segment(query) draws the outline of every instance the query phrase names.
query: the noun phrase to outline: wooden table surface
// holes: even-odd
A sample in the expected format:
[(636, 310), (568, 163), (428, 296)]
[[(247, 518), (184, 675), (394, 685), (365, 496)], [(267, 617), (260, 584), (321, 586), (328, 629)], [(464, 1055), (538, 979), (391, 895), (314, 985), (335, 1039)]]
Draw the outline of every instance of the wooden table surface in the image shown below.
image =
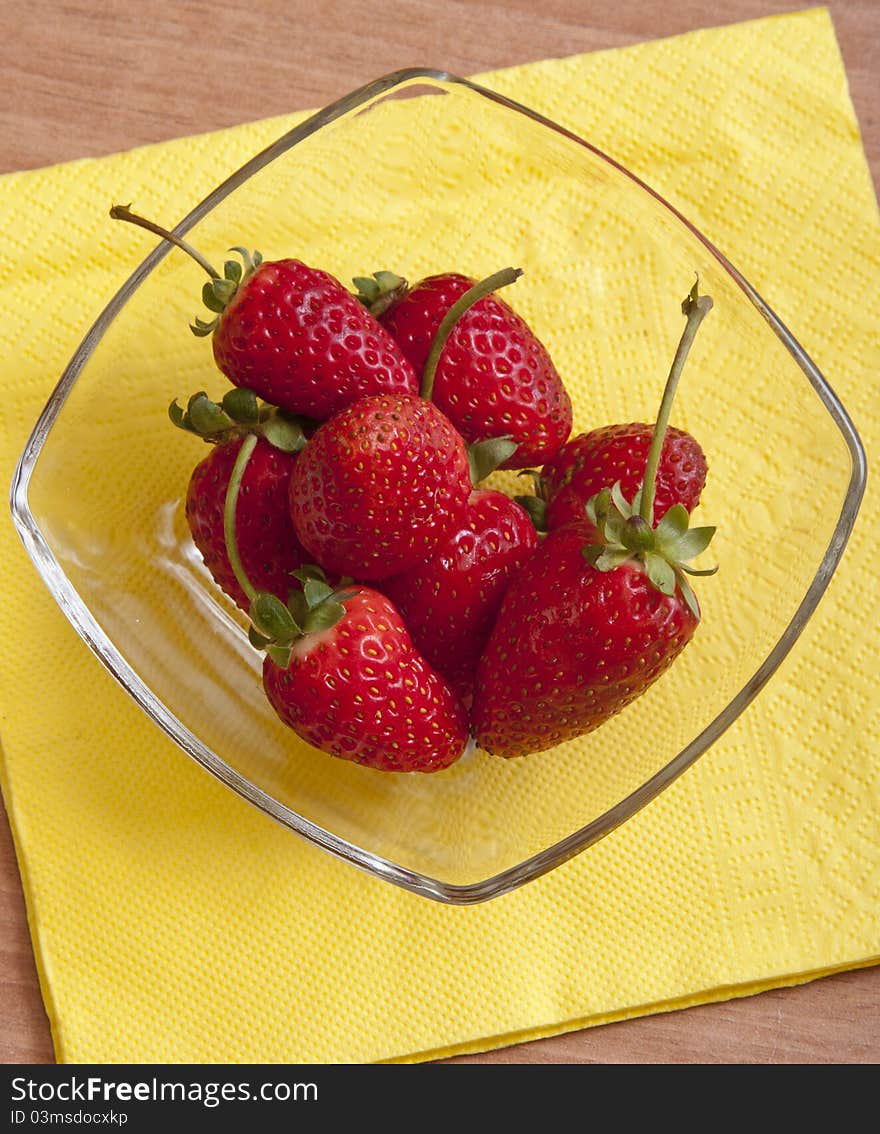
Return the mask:
[[(677, 0), (542, 0), (396, 0), (384, 10), (331, 0), (318, 4), (301, 0), (153, 0), (147, 8), (124, 0), (27, 0), (2, 0), (0, 7), (0, 172), (39, 167), (323, 104), (375, 76), (409, 65), (428, 65), (467, 75), (520, 63), (626, 45), (703, 27), (805, 9), (807, 0)], [(796, 988), (586, 1030), (449, 1062), (577, 1063), (880, 1063), (880, 967), (834, 975)], [(0, 1060), (7, 1064), (53, 1062), (53, 1049), (35, 972), (18, 871), (6, 817), (0, 814)], [(880, 184), (880, 0), (833, 0), (826, 4), (836, 28), (875, 184)]]

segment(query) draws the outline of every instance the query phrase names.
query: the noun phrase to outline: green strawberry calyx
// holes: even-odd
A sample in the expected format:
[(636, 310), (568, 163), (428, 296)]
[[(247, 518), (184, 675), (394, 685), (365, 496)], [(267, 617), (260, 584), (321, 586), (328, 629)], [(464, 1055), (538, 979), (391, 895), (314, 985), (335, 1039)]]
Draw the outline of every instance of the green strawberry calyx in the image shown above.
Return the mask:
[(544, 479), (539, 472), (533, 469), (523, 469), (518, 472), (518, 477), (527, 477), (533, 480), (534, 494), (520, 494), (514, 495), (514, 500), (526, 510), (536, 530), (540, 533), (547, 533), (547, 522), (546, 515), (547, 511), (546, 488)]
[(654, 528), (639, 514), (644, 491), (639, 490), (631, 503), (625, 500), (619, 481), (612, 488), (604, 488), (586, 503), (586, 516), (599, 532), (602, 542), (585, 546), (581, 552), (598, 571), (610, 571), (627, 562), (639, 562), (652, 584), (663, 594), (673, 595), (677, 585), (685, 602), (696, 618), (700, 617), (699, 604), (686, 575), (712, 575), (718, 568), (696, 569), (688, 563), (707, 548), (717, 529), (713, 526), (690, 528), (690, 516), (683, 504), (676, 504), (670, 507)]
[(225, 260), (223, 275), (195, 248), (175, 233), (132, 211), (130, 205), (114, 204), (110, 210), (111, 218), (128, 222), (152, 232), (189, 255), (210, 277), (203, 286), (202, 298), (205, 305), (214, 315), (214, 319), (204, 320), (197, 316), (189, 327), (197, 337), (206, 337), (214, 331), (223, 312), (243, 284), (250, 278), (263, 262), (261, 253), (257, 251), (251, 252), (239, 245), (229, 250), (238, 254), (241, 260)]
[(610, 571), (628, 561), (640, 562), (653, 585), (664, 594), (673, 595), (677, 585), (689, 609), (698, 620), (700, 613), (696, 597), (685, 575), (713, 575), (717, 569), (699, 570), (689, 567), (687, 562), (706, 549), (715, 532), (715, 527), (689, 528), (689, 514), (682, 504), (674, 504), (655, 526), (653, 522), (657, 471), (674, 399), (684, 365), (700, 324), (713, 306), (712, 298), (700, 294), (698, 278), (681, 305), (686, 321), (665, 386), (649, 449), (643, 482), (632, 502), (625, 500), (619, 483), (603, 489), (586, 503), (586, 515), (599, 532), (603, 542), (582, 548), (583, 556), (599, 571)]
[(236, 578), (249, 600), (248, 612), (251, 622), (248, 633), (250, 642), (255, 648), (265, 651), (280, 668), (288, 668), (295, 644), (305, 637), (331, 629), (345, 614), (345, 603), (358, 592), (358, 587), (350, 588), (351, 579), (342, 580), (338, 588), (331, 587), (319, 565), (305, 565), (292, 573), (302, 586), (291, 588), (286, 603), (270, 592), (257, 590), (248, 578), (242, 563), (236, 535), (236, 512), (243, 476), (257, 441), (256, 435), (250, 434), (243, 441), (231, 473), (224, 504), (224, 534), (228, 556)]
[(205, 391), (199, 391), (190, 396), (185, 409), (174, 399), (168, 410), (170, 419), (175, 426), (198, 437), (211, 444), (218, 444), (236, 437), (251, 434), (262, 437), (279, 450), (286, 452), (298, 452), (306, 445), (309, 428), (314, 424), (304, 418), (292, 415), (267, 402), (261, 402), (253, 391), (238, 387), (228, 391), (219, 403), (210, 399)]
[(262, 263), (262, 254), (258, 251), (249, 252), (245, 247), (237, 246), (229, 250), (239, 255), (241, 261), (229, 259), (224, 262), (224, 272), (222, 277), (216, 272), (211, 272), (211, 278), (203, 285), (202, 298), (205, 305), (214, 315), (213, 319), (204, 320), (196, 316), (189, 329), (198, 337), (206, 337), (214, 332), (219, 322), (220, 317), (232, 299)]
[(390, 271), (377, 271), (370, 277), (354, 277), (352, 282), (357, 289), (354, 297), (376, 317), (380, 316), (394, 304), (407, 295), (410, 289), (406, 279)]
[(510, 434), (469, 443), (466, 447), (472, 485), (476, 486), (498, 469), (518, 449), (518, 443), (514, 441)]
[(281, 669), (289, 666), (295, 644), (309, 635), (322, 632), (333, 627), (345, 615), (345, 603), (357, 593), (357, 588), (334, 589), (328, 582), (321, 568), (316, 565), (307, 565), (292, 572), (302, 586), (291, 590), (286, 604), (271, 592), (255, 591), (248, 610), (251, 623), (248, 634), (251, 643), (256, 649), (264, 650)]

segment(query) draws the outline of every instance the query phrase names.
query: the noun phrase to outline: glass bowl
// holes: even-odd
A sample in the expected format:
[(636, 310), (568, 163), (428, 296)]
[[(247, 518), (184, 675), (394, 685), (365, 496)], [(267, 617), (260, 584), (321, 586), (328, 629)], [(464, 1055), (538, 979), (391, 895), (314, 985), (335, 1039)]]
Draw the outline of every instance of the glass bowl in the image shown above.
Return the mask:
[[(249, 645), (244, 617), (214, 586), (190, 540), (182, 512), (186, 483), (205, 447), (167, 422), (167, 403), (202, 388), (218, 399), (229, 386), (213, 365), (209, 345), (188, 333), (204, 278), (190, 258), (160, 240), (98, 316), (53, 391), (18, 463), (12, 487), (13, 519), (36, 568), (81, 637), (149, 715), (186, 753), (238, 794), (301, 837), (386, 881), (440, 902), (466, 905), (502, 895), (560, 865), (633, 816), (695, 761), (748, 706), (794, 644), (838, 564), (860, 503), (865, 477), (864, 452), (845, 410), (801, 347), (751, 286), (692, 224), (643, 183), (595, 148), (522, 105), (445, 72), (412, 68), (378, 79), (303, 121), (219, 185), (174, 229), (213, 260), (234, 244), (260, 249), (265, 259), (296, 256), (345, 282), (387, 268), (412, 280), (454, 269), (480, 279), (509, 264), (525, 273), (504, 295), (545, 342), (573, 398), (575, 433), (614, 421), (652, 421), (683, 322), (680, 307), (696, 276), (715, 302), (687, 364), (671, 422), (697, 435), (710, 462), (699, 520), (719, 526), (707, 557), (721, 568), (714, 578), (696, 580), (704, 618), (691, 645), (650, 691), (592, 734), (541, 754), (505, 761), (472, 748), (455, 766), (434, 775), (381, 773), (316, 752), (277, 721), (260, 688), (261, 656)], [(495, 474), (502, 488), (522, 492), (510, 474)]]

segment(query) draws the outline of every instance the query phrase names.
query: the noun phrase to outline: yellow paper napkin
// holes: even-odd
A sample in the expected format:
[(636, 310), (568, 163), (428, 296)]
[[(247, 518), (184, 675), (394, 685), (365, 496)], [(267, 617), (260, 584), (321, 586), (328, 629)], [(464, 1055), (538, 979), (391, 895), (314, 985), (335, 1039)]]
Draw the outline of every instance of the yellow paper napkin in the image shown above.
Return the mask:
[[(59, 1061), (240, 1063), (413, 1061), (488, 1048), (593, 1024), (741, 995), (876, 961), (880, 948), (880, 831), (876, 560), (867, 540), (880, 499), (873, 482), (844, 561), (796, 649), (758, 700), (701, 761), (631, 823), (561, 869), (503, 898), (472, 908), (443, 907), (373, 879), (306, 844), (241, 801), (180, 753), (120, 690), (56, 609), (6, 519), (2, 525), (0, 718), (4, 795), (14, 829), (40, 977)], [(793, 328), (847, 405), (872, 454), (877, 453), (880, 314), (875, 303), (880, 237), (876, 204), (829, 15), (813, 10), (614, 51), (526, 65), (480, 78), (590, 139), (650, 182), (715, 240)], [(130, 248), (106, 222), (106, 201), (123, 185), (148, 215), (180, 216), (224, 175), (299, 119), (300, 115), (0, 179), (4, 279), (0, 358), (5, 395), (0, 430), (0, 469), (7, 483), (31, 425), (82, 333), (130, 269)]]

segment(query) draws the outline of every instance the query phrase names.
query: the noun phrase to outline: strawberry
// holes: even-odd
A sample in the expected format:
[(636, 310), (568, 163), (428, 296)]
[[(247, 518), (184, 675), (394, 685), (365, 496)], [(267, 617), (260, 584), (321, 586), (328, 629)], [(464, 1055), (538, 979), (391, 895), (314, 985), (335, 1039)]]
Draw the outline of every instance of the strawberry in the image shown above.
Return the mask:
[(418, 396), (381, 394), (359, 399), (319, 426), (296, 463), (290, 481), (290, 507), (294, 528), (301, 543), (323, 568), (366, 581), (379, 579), (409, 569), (432, 554), (464, 514), (472, 486), (465, 443), (439, 408)]
[(185, 412), (175, 401), (169, 409), (173, 423), (213, 444), (211, 451), (193, 470), (187, 487), (185, 514), (194, 543), (217, 585), (245, 610), (249, 602), (238, 581), (228, 555), (224, 527), (224, 511), (226, 495), (235, 462), (245, 437), (255, 435), (256, 445), (245, 472), (236, 520), (237, 539), (244, 568), (257, 587), (286, 599), (291, 587), (298, 586), (293, 574), (308, 558), (296, 537), (287, 504), (289, 478), (306, 437), (300, 425), (278, 413), (273, 407), (261, 406), (250, 391), (232, 390), (220, 404), (211, 401), (203, 391), (191, 396)]
[(509, 435), (518, 447), (504, 467), (524, 468), (550, 460), (569, 435), (572, 424), (572, 403), (547, 350), (524, 320), (498, 295), (488, 293), (458, 318), (437, 359), (430, 356), (444, 317), (476, 282), (461, 273), (450, 272), (426, 277), (410, 288), (391, 273), (376, 273), (374, 279), (356, 278), (362, 303), (377, 311), (379, 320), (391, 333), (421, 378), (421, 390), (447, 415), (468, 443)]
[(202, 290), (204, 302), (215, 315), (210, 322), (197, 318), (191, 328), (196, 335), (212, 337), (213, 356), (219, 368), (235, 386), (250, 389), (265, 400), (290, 413), (323, 421), (359, 396), (378, 393), (415, 393), (419, 387), (416, 373), (391, 335), (333, 275), (293, 258), (263, 261), (261, 255), (236, 247), (242, 261), (226, 260), (222, 276), (201, 254), (173, 234), (131, 212), (127, 206), (113, 206), (110, 215), (153, 231), (190, 254), (211, 277)]
[(263, 685), (267, 698), (281, 720), (309, 744), (331, 755), (384, 771), (429, 773), (444, 769), (459, 759), (469, 742), (468, 720), (463, 706), (453, 690), (416, 649), (400, 614), (388, 597), (369, 587), (357, 587), (344, 594), (334, 593), (323, 581), (305, 577), (303, 609), (287, 633), (288, 645), (268, 652), (263, 664)]
[(698, 620), (678, 594), (663, 595), (634, 561), (604, 573), (583, 557), (591, 535), (584, 525), (570, 524), (551, 532), (508, 589), (477, 673), (473, 706), (473, 726), (478, 745), (495, 756), (514, 757), (542, 751), (593, 730), (645, 691), (668, 667), (691, 638)]
[(537, 533), (525, 510), (508, 496), (493, 489), (475, 487), (459, 521), (431, 557), (404, 572), (376, 584), (393, 601), (403, 615), (416, 647), (458, 690), (464, 698), (469, 699), (478, 662), (490, 633), (507, 586), (537, 547)]
[[(641, 423), (630, 423), (604, 426), (570, 439), (542, 469), (537, 485), (538, 499), (544, 503), (543, 518), (547, 530), (583, 520), (585, 503), (602, 489), (619, 483), (625, 498), (632, 499), (641, 483), (653, 433), (653, 425)], [(680, 503), (691, 513), (699, 503), (707, 472), (707, 462), (701, 446), (690, 434), (670, 426), (666, 432), (657, 471), (653, 521), (659, 521), (673, 503)], [(520, 502), (528, 507), (530, 503), (520, 498)]]
[(699, 621), (699, 606), (686, 574), (703, 574), (687, 564), (709, 544), (714, 528), (688, 529), (689, 511), (676, 501), (653, 526), (655, 477), (676, 384), (694, 333), (711, 306), (711, 299), (698, 296), (696, 285), (682, 306), (688, 321), (666, 387), (645, 468), (644, 485), (633, 503), (626, 500), (619, 483), (588, 500), (584, 519), (554, 528), (509, 586), (477, 672), (472, 711), (473, 730), (479, 746), (496, 755), (510, 758), (538, 752), (594, 730), (646, 691), (664, 673), (691, 640)]
[(260, 441), (252, 434), (242, 441), (229, 482), (225, 503), (227, 550), (237, 581), (249, 600), (250, 642), (266, 653), (262, 670), (263, 691), (279, 719), (309, 744), (334, 756), (381, 770), (432, 772), (446, 768), (461, 757), (469, 741), (467, 714), (452, 688), (416, 650), (400, 614), (388, 598), (364, 585), (334, 590), (321, 569), (310, 564), (293, 572), (301, 588), (291, 590), (286, 602), (270, 592), (258, 590), (245, 571), (237, 539), (237, 514), (249, 463)]

